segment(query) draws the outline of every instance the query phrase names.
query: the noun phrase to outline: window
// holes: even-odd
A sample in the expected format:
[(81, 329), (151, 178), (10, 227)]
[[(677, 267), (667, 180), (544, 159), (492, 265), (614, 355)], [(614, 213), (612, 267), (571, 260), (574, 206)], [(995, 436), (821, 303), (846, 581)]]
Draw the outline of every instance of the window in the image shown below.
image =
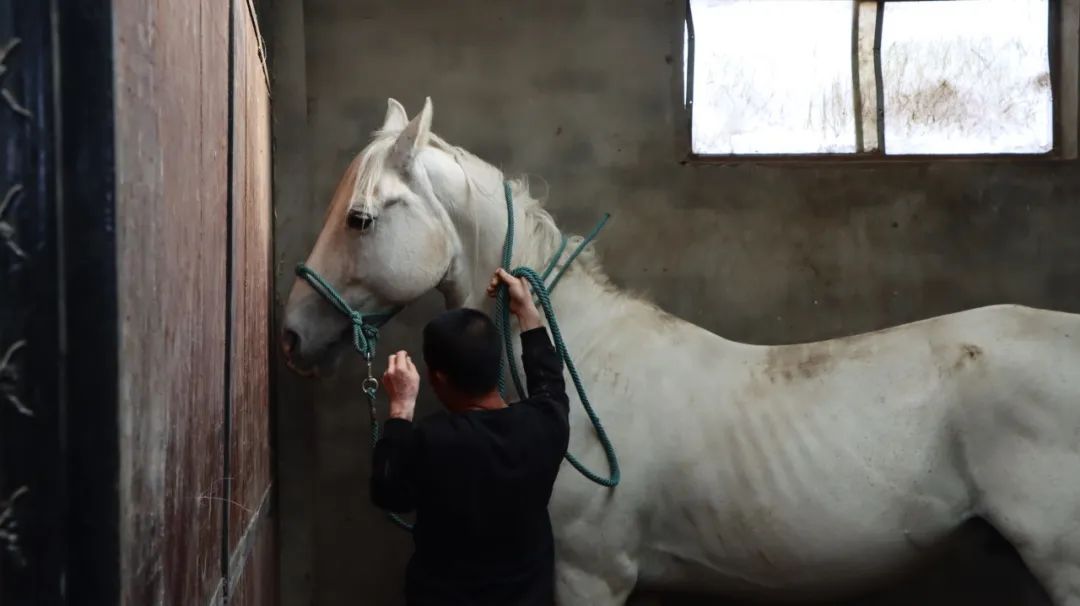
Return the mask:
[(701, 156), (817, 155), (877, 157), (896, 156), (1007, 154), (1051, 155), (1060, 149), (1054, 133), (1059, 115), (1055, 93), (1056, 10), (1048, 0), (688, 0), (684, 52), (684, 96), (689, 113), (691, 153)]

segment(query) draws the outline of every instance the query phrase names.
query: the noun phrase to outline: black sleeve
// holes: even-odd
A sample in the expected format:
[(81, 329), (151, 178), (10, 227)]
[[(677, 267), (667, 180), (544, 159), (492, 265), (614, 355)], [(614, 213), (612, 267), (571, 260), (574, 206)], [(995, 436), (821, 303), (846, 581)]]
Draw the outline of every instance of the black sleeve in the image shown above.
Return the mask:
[(373, 472), (371, 480), (371, 494), (373, 502), (380, 508), (397, 513), (412, 511), (416, 507), (417, 491), (416, 470), (420, 447), (419, 435), (411, 422), (400, 419), (388, 419), (383, 428), (383, 433), (376, 445), (373, 457)]
[(541, 327), (521, 333), (522, 349), (522, 358), (530, 400), (539, 403), (548, 403), (555, 406), (562, 417), (566, 418), (569, 413), (569, 405), (563, 373), (563, 363), (551, 342), (546, 328)]

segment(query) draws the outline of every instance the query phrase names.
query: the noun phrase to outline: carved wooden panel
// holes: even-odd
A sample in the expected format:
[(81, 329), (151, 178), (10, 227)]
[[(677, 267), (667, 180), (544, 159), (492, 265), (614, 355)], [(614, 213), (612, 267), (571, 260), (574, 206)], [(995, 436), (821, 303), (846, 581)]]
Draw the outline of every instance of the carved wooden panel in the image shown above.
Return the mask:
[(56, 201), (52, 178), (55, 155), (52, 107), (51, 31), (47, 4), (0, 0), (0, 604), (61, 604), (60, 584), (63, 549), (62, 536), (55, 531), (63, 511), (61, 499), (64, 489), (61, 443), (58, 332)]

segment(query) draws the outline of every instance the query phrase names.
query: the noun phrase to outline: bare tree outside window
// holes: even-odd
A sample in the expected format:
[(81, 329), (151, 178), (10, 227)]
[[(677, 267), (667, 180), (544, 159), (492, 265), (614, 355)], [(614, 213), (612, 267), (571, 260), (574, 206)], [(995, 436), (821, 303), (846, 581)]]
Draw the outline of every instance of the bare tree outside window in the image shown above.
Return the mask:
[(931, 0), (917, 1), (793, 0), (690, 0), (684, 61), (694, 72), (686, 74), (686, 99), (691, 112), (691, 148), (698, 155), (868, 154), (901, 155), (1043, 154), (1054, 149), (1054, 99), (1051, 85), (1050, 0)]

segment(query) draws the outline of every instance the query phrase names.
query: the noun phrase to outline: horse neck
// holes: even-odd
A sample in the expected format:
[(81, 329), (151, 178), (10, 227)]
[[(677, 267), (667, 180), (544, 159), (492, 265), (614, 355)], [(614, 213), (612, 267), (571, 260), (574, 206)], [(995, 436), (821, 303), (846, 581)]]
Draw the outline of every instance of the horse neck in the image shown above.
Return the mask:
[[(501, 170), (481, 171), (482, 178), (469, 174), (470, 193), (468, 202), (451, 208), (460, 249), (448, 286), (443, 292), (451, 306), (483, 307), (486, 288), (494, 271), (502, 265), (503, 249), (508, 237), (508, 215)], [(560, 239), (559, 231), (544, 213), (533, 210), (538, 203), (529, 196), (527, 186), (520, 182), (512, 182), (513, 229), (510, 236), (510, 269), (525, 266), (541, 272), (558, 248)]]
[[(507, 234), (507, 206), (503, 185), (506, 178), (501, 171), (474, 157), (458, 155), (458, 165), (466, 172), (470, 193), (468, 203), (457, 206), (453, 212), (460, 248), (456, 274), (444, 294), (449, 305), (491, 309), (491, 302), (484, 293), (495, 269), (500, 267)], [(591, 331), (603, 331), (620, 316), (630, 316), (644, 320), (661, 313), (654, 307), (614, 289), (587, 253), (567, 268), (551, 298), (565, 336), (573, 334), (586, 339)], [(527, 184), (521, 181), (511, 182), (514, 223), (511, 269), (524, 266), (542, 273), (559, 249), (563, 235), (548, 214), (538, 207), (539, 203), (529, 196)], [(561, 254), (560, 269), (580, 240), (573, 237)]]
[[(468, 274), (472, 276), (470, 291), (462, 305), (480, 308), (491, 306), (484, 294), (492, 273), (502, 264), (503, 248), (507, 234), (507, 208), (502, 186), (500, 182), (496, 184), (484, 184), (487, 191), (497, 190), (497, 194), (486, 194), (485, 199), (475, 200), (482, 208), (489, 211), (478, 220), (479, 213), (472, 213), (473, 219), (460, 229), (464, 257), (470, 258)], [(614, 289), (596, 267), (586, 268), (586, 261), (579, 259), (565, 269), (557, 288), (551, 292), (551, 300), (565, 332), (569, 328), (574, 332), (606, 324), (605, 315), (612, 310), (633, 307), (634, 300)], [(528, 267), (541, 274), (560, 251), (562, 234), (548, 215), (533, 207), (538, 203), (529, 198), (522, 184), (514, 183), (513, 190), (514, 225), (510, 269)], [(572, 237), (560, 256), (558, 266), (560, 270), (581, 239)]]

